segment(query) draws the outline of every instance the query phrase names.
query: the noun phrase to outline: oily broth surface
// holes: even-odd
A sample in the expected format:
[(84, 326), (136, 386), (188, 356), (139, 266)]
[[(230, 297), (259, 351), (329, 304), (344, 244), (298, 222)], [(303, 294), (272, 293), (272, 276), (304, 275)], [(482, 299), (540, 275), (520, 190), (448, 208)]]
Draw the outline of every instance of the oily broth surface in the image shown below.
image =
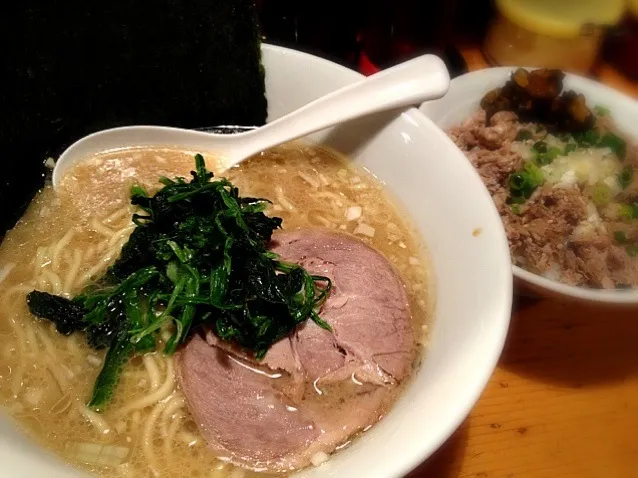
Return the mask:
[[(244, 194), (269, 198), (273, 203), (267, 213), (283, 218), (283, 230), (292, 230), (309, 226), (329, 228), (350, 233), (379, 251), (394, 265), (406, 286), (410, 302), (418, 347), (427, 343), (427, 326), (425, 318), (430, 316), (433, 305), (433, 289), (428, 273), (426, 251), (413, 227), (400, 212), (383, 186), (371, 173), (360, 168), (354, 168), (332, 151), (314, 146), (296, 145), (271, 150), (230, 170), (226, 175)], [(348, 220), (347, 214), (359, 212), (355, 209), (360, 207), (360, 218)]]
[[(134, 359), (127, 367), (113, 399), (104, 413), (96, 415), (85, 407), (105, 353), (92, 350), (81, 335), (61, 336), (50, 323), (37, 321), (28, 312), (24, 295), (35, 288), (57, 294), (75, 295), (114, 261), (131, 231), (129, 197), (130, 185), (139, 184), (155, 192), (158, 176), (190, 176), (193, 153), (167, 149), (141, 149), (108, 153), (80, 164), (66, 176), (58, 194), (49, 185), (36, 198), (19, 224), (8, 233), (0, 249), (0, 294), (3, 304), (0, 315), (0, 403), (33, 437), (71, 463), (105, 477), (184, 476), (219, 478), (262, 477), (266, 475), (241, 470), (219, 462), (208, 452), (176, 386), (173, 361), (157, 353)], [(380, 184), (367, 172), (350, 168), (341, 160), (325, 150), (297, 145), (273, 150), (226, 173), (243, 195), (267, 197), (274, 202), (267, 213), (283, 217), (285, 230), (309, 226), (322, 226), (351, 232), (380, 251), (394, 264), (406, 284), (410, 298), (418, 346), (425, 345), (430, 289), (421, 248), (415, 235), (389, 202)], [(124, 462), (116, 466), (105, 467), (87, 464), (87, 456), (104, 464)], [(213, 158), (206, 158), (208, 168), (216, 171)]]

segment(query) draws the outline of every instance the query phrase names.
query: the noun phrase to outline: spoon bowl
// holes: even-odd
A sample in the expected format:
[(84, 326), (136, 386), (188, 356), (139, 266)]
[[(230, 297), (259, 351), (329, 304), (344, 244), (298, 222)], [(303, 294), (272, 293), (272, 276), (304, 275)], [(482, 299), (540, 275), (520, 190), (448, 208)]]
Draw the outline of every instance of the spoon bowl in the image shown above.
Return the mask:
[(101, 152), (121, 149), (133, 146), (180, 146), (191, 150), (212, 153), (219, 157), (222, 170), (228, 169), (257, 153), (332, 126), (360, 117), (396, 108), (412, 106), (425, 101), (439, 98), (447, 92), (450, 81), (449, 74), (442, 60), (434, 55), (422, 55), (335, 91), (308, 104), (303, 107), (259, 128), (235, 134), (214, 134), (193, 130), (161, 126), (127, 126), (96, 132), (79, 140), (66, 149), (56, 162), (52, 175), (53, 186), (57, 188), (67, 170), (78, 162)]

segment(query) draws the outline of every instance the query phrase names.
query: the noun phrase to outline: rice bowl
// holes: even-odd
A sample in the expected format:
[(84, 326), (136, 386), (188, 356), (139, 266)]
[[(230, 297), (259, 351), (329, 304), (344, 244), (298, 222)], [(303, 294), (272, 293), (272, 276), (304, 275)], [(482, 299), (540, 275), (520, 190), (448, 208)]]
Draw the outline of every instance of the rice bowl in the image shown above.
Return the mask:
[[(503, 176), (499, 179), (501, 186), (525, 164), (528, 169), (524, 175), (536, 175), (538, 179), (528, 196), (519, 201), (512, 201), (511, 191), (507, 191), (507, 206), (525, 217), (525, 208), (537, 206), (539, 195), (561, 190), (561, 204), (567, 204), (565, 195), (577, 196), (578, 205), (565, 206), (569, 213), (580, 211), (573, 219), (574, 224), (563, 231), (567, 238), (575, 231), (584, 234), (600, 226), (599, 206), (592, 208), (593, 197), (602, 202), (626, 195), (630, 188), (622, 192), (631, 182), (632, 169), (627, 173), (635, 152), (635, 140), (631, 137), (638, 112), (635, 101), (609, 88), (584, 78), (567, 74), (564, 81), (565, 89), (583, 94), (590, 109), (595, 112), (599, 123), (606, 123), (612, 132), (603, 142), (617, 135), (624, 135), (621, 158), (599, 141), (583, 142), (569, 139), (569, 135), (554, 135), (547, 131), (537, 131), (535, 125), (517, 121), (516, 115), (508, 118), (505, 111), (495, 113), (491, 130), (514, 128), (506, 141), (493, 149), (493, 159), (482, 158), (492, 168), (498, 167), (495, 162), (510, 163), (507, 167), (501, 164)], [(495, 88), (504, 85), (516, 68), (507, 67), (481, 70), (453, 79), (449, 94), (440, 100), (424, 103), (420, 109), (455, 138), (458, 144), (481, 169), (476, 157), (468, 152), (475, 147), (461, 139), (464, 125), (477, 133), (476, 124), (485, 126), (485, 111), (479, 113), (481, 99)], [(540, 259), (531, 264), (518, 254), (513, 232), (510, 227), (510, 243), (512, 250), (515, 277), (522, 286), (542, 295), (614, 303), (637, 303), (638, 295), (634, 290), (604, 290), (591, 287), (623, 287), (622, 281), (598, 280), (573, 276), (571, 282), (562, 263), (560, 270), (548, 261), (543, 267), (536, 267)], [(603, 217), (611, 245), (624, 248), (633, 255), (635, 251), (621, 229), (626, 226), (608, 225), (608, 217)], [(484, 168), (482, 175), (498, 206), (499, 198)], [(501, 203), (501, 211), (507, 228), (511, 217), (510, 212)], [(561, 217), (546, 217), (550, 224)], [(591, 261), (585, 261), (583, 266), (591, 266)], [(627, 175), (623, 181), (618, 182), (621, 175)], [(601, 132), (597, 141), (605, 134)]]

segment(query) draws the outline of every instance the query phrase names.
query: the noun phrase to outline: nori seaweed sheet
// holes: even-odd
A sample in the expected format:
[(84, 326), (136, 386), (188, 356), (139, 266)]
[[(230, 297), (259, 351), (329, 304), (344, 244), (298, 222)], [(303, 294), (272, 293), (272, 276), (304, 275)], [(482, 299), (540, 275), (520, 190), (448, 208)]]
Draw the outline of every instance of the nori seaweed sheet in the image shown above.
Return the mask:
[(44, 170), (42, 164), (46, 157), (59, 155), (68, 145), (85, 135), (104, 128), (132, 124), (152, 124), (197, 128), (223, 124), (260, 125), (266, 121), (266, 100), (264, 96), (264, 74), (260, 64), (259, 35), (256, 12), (252, 0), (111, 0), (103, 2), (55, 2), (48, 0), (23, 0), (7, 3), (0, 18), (0, 162), (2, 169), (0, 180), (0, 237), (15, 223), (42, 182)]

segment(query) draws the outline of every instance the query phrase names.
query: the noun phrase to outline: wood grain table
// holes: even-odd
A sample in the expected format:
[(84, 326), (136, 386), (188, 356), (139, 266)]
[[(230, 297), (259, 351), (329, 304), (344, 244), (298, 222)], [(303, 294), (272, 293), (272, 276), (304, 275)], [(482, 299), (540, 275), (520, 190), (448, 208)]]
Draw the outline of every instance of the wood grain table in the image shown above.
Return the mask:
[[(507, 344), (498, 366), (481, 398), (462, 426), (434, 456), (411, 474), (413, 478), (638, 478), (638, 310), (565, 304), (551, 301), (517, 298)], [(638, 85), (624, 78), (611, 68), (603, 65), (595, 72), (598, 79), (638, 99)], [(479, 49), (471, 48), (463, 52), (471, 70), (487, 66)]]

